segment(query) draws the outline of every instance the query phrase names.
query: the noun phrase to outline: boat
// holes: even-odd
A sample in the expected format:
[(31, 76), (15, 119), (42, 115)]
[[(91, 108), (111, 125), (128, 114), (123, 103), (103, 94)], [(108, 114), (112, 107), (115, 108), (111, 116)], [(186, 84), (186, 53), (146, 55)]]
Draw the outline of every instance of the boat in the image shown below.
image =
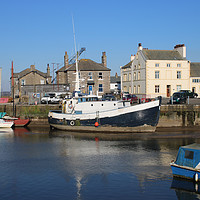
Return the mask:
[(174, 177), (178, 177), (188, 179), (193, 180), (197, 182), (200, 181), (200, 144), (195, 143), (193, 144), (188, 145), (184, 146), (181, 146), (179, 149), (176, 160), (170, 163), (172, 171)]
[(14, 125), (14, 121), (13, 123), (12, 121), (8, 122), (2, 119), (0, 119), (0, 128), (10, 128)]
[(14, 122), (14, 126), (17, 127), (21, 127), (26, 126), (30, 123), (30, 119), (24, 119), (13, 117), (8, 116), (6, 113), (7, 112), (1, 112), (0, 114), (0, 118), (4, 120), (5, 121), (9, 122), (12, 121)]
[(156, 99), (150, 102), (138, 104), (132, 106), (129, 101), (102, 101), (97, 99), (97, 97), (90, 95), (85, 96), (77, 96), (70, 99), (62, 101), (62, 110), (58, 111), (50, 111), (48, 115), (48, 120), (51, 127), (62, 130), (75, 131), (98, 132), (123, 132), (127, 133), (134, 132), (155, 132), (157, 123), (158, 123), (160, 112), (161, 98)]

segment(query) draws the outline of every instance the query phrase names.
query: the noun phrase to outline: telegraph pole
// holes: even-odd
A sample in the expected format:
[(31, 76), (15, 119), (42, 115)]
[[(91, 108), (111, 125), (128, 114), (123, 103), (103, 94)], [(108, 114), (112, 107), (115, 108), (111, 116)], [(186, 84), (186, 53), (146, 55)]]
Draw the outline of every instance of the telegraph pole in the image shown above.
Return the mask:
[(57, 63), (52, 63), (53, 65), (53, 91), (54, 89), (54, 64), (55, 64)]
[[(58, 93), (59, 91), (59, 73), (57, 73), (57, 81)], [(57, 72), (59, 68), (59, 63), (57, 63)]]

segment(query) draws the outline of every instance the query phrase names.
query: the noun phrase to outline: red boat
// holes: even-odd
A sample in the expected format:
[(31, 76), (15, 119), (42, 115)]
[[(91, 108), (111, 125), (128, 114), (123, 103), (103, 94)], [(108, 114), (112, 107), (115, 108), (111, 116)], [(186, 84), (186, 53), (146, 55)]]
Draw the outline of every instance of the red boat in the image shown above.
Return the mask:
[(8, 116), (5, 115), (3, 118), (5, 121), (13, 121), (14, 122), (14, 126), (17, 127), (21, 127), (26, 126), (30, 123), (30, 119), (24, 119), (16, 118)]

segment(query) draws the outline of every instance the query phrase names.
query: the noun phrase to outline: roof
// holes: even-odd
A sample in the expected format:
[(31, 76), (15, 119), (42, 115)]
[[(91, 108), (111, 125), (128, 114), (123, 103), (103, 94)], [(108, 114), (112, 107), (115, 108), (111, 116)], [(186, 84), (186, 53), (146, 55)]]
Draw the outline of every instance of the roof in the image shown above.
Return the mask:
[(193, 63), (195, 62), (191, 62), (190, 65), (190, 77), (200, 77), (200, 63), (199, 62)]
[(190, 149), (193, 150), (191, 149), (196, 150), (200, 150), (200, 144), (196, 143), (194, 143), (189, 145), (183, 146), (180, 147), (186, 149)]
[(122, 69), (131, 68), (131, 65), (133, 61), (130, 61), (130, 62), (122, 67)]
[[(89, 59), (81, 59), (78, 63), (78, 67), (79, 71), (111, 71), (110, 69), (106, 67), (101, 63), (97, 63)], [(71, 63), (67, 69), (65, 69), (65, 66), (58, 70), (59, 72), (64, 71), (75, 71), (76, 69), (76, 63), (73, 63), (72, 65)]]
[(47, 77), (48, 77), (47, 73), (44, 73), (36, 69), (32, 70), (30, 69), (32, 68), (28, 68), (18, 73), (13, 73), (13, 77), (16, 78), (21, 78), (26, 75), (32, 72), (35, 72), (40, 75), (46, 78)]
[(142, 51), (144, 55), (147, 60), (186, 60), (186, 59), (182, 57), (178, 51), (174, 50), (153, 50), (143, 49)]
[(119, 76), (115, 77), (117, 76), (110, 76), (110, 83), (116, 83), (121, 82), (121, 77)]

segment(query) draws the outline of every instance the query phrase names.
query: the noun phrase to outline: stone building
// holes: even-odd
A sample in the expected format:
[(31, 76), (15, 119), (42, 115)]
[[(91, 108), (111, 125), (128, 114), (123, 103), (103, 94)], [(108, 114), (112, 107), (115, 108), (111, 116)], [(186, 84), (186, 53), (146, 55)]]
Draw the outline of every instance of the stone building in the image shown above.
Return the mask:
[(127, 64), (121, 67), (121, 77), (122, 91), (132, 93), (137, 95), (140, 97), (146, 97), (153, 98), (157, 96), (170, 97), (173, 93), (182, 89), (192, 89), (190, 85), (190, 62), (186, 58), (186, 48), (184, 44), (176, 45), (173, 50), (152, 50), (142, 47), (141, 43), (139, 43), (137, 52), (136, 52), (135, 56), (131, 56), (131, 61)]
[[(37, 93), (35, 85), (42, 85), (51, 84), (51, 80), (50, 71), (49, 65), (47, 65), (47, 72), (45, 73), (40, 71), (35, 68), (35, 65), (31, 65), (30, 68), (28, 68), (18, 73), (13, 73), (14, 83), (14, 96), (17, 97), (26, 94), (26, 90), (23, 90), (23, 86), (24, 88), (27, 86), (32, 86), (32, 93)], [(13, 90), (11, 89), (11, 94)], [(12, 78), (13, 77), (9, 78), (12, 79)], [(12, 80), (11, 83), (12, 84)], [(11, 86), (12, 89), (12, 85)]]
[[(81, 92), (89, 94), (94, 93), (92, 94), (97, 94), (102, 95), (105, 93), (109, 93), (110, 91), (110, 71), (111, 71), (107, 66), (107, 59), (106, 54), (107, 53), (103, 52), (102, 57), (102, 63), (97, 63), (89, 59), (82, 59), (78, 61), (79, 78), (80, 82), (80, 88)], [(75, 89), (75, 84), (76, 76), (75, 78), (76, 67), (76, 63), (70, 64), (68, 60), (68, 56), (66, 51), (65, 53), (64, 60), (64, 66), (56, 72), (57, 82), (60, 84), (69, 84), (70, 92), (73, 92)]]
[(198, 97), (200, 97), (200, 62), (191, 62), (190, 65), (190, 89), (194, 92), (198, 94)]

